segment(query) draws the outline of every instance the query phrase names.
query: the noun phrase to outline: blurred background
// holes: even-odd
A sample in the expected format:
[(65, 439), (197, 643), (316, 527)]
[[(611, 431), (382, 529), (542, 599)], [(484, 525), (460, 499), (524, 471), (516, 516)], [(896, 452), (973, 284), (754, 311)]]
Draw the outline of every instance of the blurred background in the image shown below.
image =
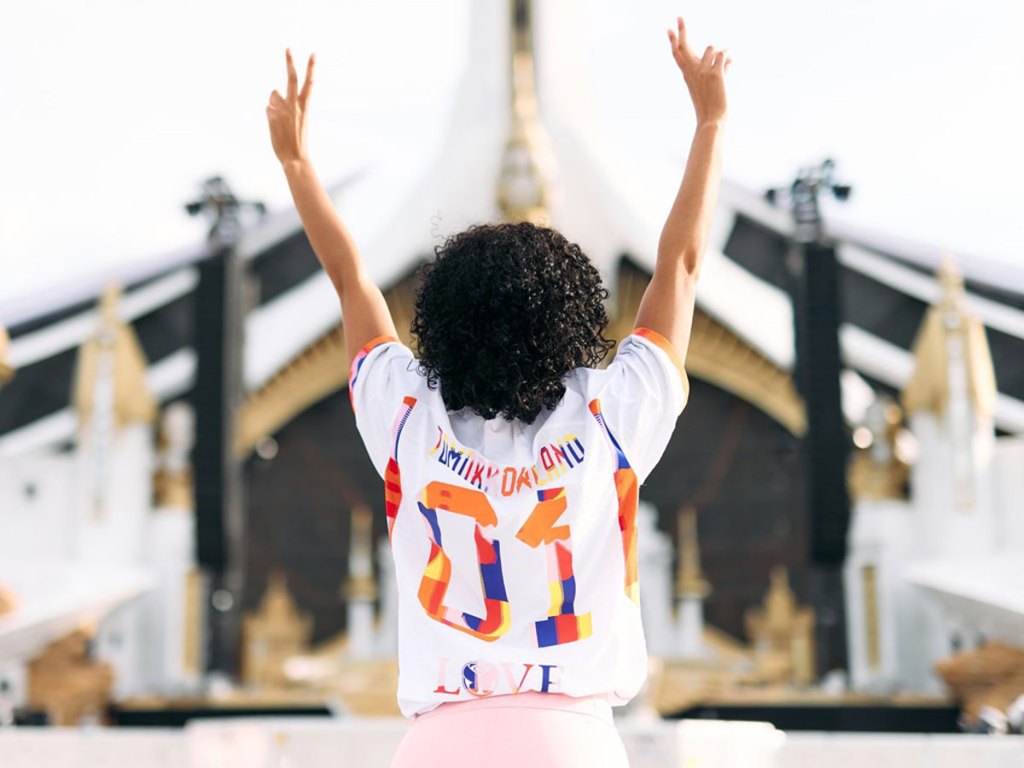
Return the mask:
[[(648, 688), (619, 718), (635, 765), (673, 765), (747, 743), (746, 765), (812, 765), (838, 752), (858, 761), (903, 750), (909, 765), (927, 765), (939, 737), (968, 764), (1021, 765), (1024, 747), (1010, 736), (1024, 716), (1024, 230), (1024, 54), (1018, 42), (1024, 10), (1001, 2), (713, 3), (492, 0), (162, 3), (40, 2), (9, 9), (0, 32), (5, 183), (0, 186), (0, 724), (135, 726), (134, 765), (281, 764), (312, 731), (365, 765), (385, 765), (404, 724), (396, 718), (395, 599), (381, 485), (354, 430), (338, 304), (307, 243), (270, 144), (264, 109), (270, 90), (285, 87), (284, 48), (318, 60), (308, 136), (315, 166), (384, 291), (406, 342), (418, 270), (444, 238), (477, 221), (530, 219), (557, 227), (583, 247), (606, 277), (615, 338), (629, 332), (685, 162), (695, 119), (664, 32), (683, 13), (693, 48), (727, 47), (731, 54), (725, 175), (687, 363), (693, 392), (662, 462), (639, 492), (642, 601), (652, 666)], [(60, 753), (46, 730), (0, 729), (0, 757)], [(243, 735), (220, 718), (251, 715)]]

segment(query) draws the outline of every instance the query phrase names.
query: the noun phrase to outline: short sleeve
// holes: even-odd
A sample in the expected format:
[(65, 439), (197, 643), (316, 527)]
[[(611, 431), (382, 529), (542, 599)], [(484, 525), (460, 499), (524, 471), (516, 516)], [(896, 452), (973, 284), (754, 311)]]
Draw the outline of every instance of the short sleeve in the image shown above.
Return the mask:
[(590, 395), (597, 403), (606, 426), (641, 483), (645, 480), (660, 459), (673, 433), (677, 419), (686, 405), (689, 392), (689, 381), (677, 351), (665, 337), (650, 329), (638, 327), (620, 343), (615, 358), (595, 381), (595, 386)]
[(405, 401), (416, 396), (422, 378), (417, 371), (417, 365), (411, 350), (393, 337), (381, 336), (372, 340), (362, 347), (353, 360), (349, 375), (349, 393), (357, 428), (372, 462), (379, 474), (383, 477), (391, 451), (393, 428), (396, 417)]

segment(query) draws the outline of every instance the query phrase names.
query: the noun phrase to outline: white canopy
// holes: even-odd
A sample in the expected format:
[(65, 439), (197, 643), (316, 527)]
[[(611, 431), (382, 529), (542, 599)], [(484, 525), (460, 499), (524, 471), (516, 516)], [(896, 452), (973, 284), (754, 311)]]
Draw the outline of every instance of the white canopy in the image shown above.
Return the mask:
[[(624, 251), (651, 268), (660, 229), (682, 170), (689, 127), (682, 84), (669, 61), (656, 63), (645, 43), (652, 10), (643, 10), (641, 26), (610, 7), (585, 16), (581, 2), (538, 4), (536, 51), (542, 117), (549, 132), (559, 180), (552, 212), (554, 224), (578, 241), (607, 274)], [(449, 12), (465, 22), (461, 54), (444, 59), (457, 75), (423, 117), (394, 108), (389, 115), (394, 122), (415, 121), (416, 142), (394, 152), (378, 151), (357, 167), (346, 169), (333, 189), (334, 200), (365, 254), (373, 278), (385, 285), (400, 277), (446, 236), (478, 220), (494, 218), (497, 169), (509, 124), (507, 0), (480, 0)], [(768, 205), (759, 193), (734, 182), (725, 182), (698, 298), (701, 308), (785, 370), (793, 365), (792, 304), (782, 291), (751, 274), (721, 253), (738, 214), (783, 233), (789, 230), (788, 214)], [(246, 329), (245, 380), (248, 388), (258, 387), (341, 318), (338, 302), (325, 275), (318, 273), (249, 314)], [(889, 239), (830, 216), (843, 265), (926, 302), (939, 293), (934, 279), (877, 255), (864, 245), (879, 247), (913, 261), (938, 260), (940, 250)], [(908, 352), (849, 324), (840, 329), (845, 364), (898, 389), (908, 380), (912, 361)], [(137, 275), (154, 266), (181, 265), (160, 279), (125, 296), (122, 309), (129, 321), (191, 289), (197, 277), (191, 263), (202, 248), (131, 267)], [(79, 344), (95, 325), (92, 311), (13, 339), (9, 357), (20, 368)], [(71, 437), (75, 421), (69, 408), (0, 438), (0, 454), (24, 451)], [(629, 100), (612, 110), (607, 97), (636, 75), (627, 55), (635, 54), (662, 93), (674, 93), (673, 107), (644, 103), (652, 119), (639, 120)], [(188, 390), (194, 373), (195, 353), (186, 347), (151, 366), (150, 383), (159, 398), (166, 401)], [(245, 233), (242, 250), (251, 256), (298, 230), (299, 221), (288, 205)], [(1024, 340), (1024, 312), (974, 295), (968, 301), (987, 325)], [(595, 71), (607, 73), (608, 62), (598, 62), (595, 46), (608, 41), (613, 17), (624, 24), (613, 58), (625, 67), (611, 84), (595, 81)], [(1024, 431), (1024, 402), (1000, 395), (996, 424), (1007, 431)], [(984, 273), (990, 263), (968, 260), (962, 265), (968, 275)], [(25, 302), (0, 307), (0, 317), (25, 311)], [(749, 127), (734, 117), (730, 130), (742, 137)], [(1016, 272), (1007, 268), (1003, 286), (1014, 285)], [(737, 62), (737, 97), (746, 86)], [(716, 29), (709, 19), (707, 37), (729, 31)], [(32, 302), (36, 308), (48, 302), (45, 296)], [(699, 16), (690, 26), (700, 30)]]

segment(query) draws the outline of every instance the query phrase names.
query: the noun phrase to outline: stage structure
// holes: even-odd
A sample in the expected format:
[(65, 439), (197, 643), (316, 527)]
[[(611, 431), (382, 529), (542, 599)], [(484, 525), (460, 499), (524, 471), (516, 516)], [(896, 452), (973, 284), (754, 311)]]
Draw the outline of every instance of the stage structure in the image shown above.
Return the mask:
[(849, 441), (843, 417), (840, 384), (842, 365), (838, 336), (841, 313), (837, 257), (834, 240), (826, 236), (818, 198), (821, 193), (831, 193), (839, 200), (848, 199), (851, 188), (833, 181), (834, 162), (826, 160), (820, 166), (802, 169), (787, 189), (770, 189), (765, 196), (772, 203), (783, 201), (789, 204), (793, 218), (793, 234), (786, 257), (786, 265), (791, 281), (790, 292), (793, 299), (797, 389), (806, 404), (807, 428), (803, 436), (810, 552), (812, 560), (825, 567), (826, 592), (830, 567), (840, 566), (844, 558), (849, 509), (845, 472)]
[(242, 362), (244, 339), (244, 318), (247, 312), (245, 267), (237, 252), (243, 209), (252, 208), (260, 217), (266, 213), (262, 203), (239, 201), (221, 177), (212, 177), (203, 184), (203, 196), (185, 206), (191, 216), (205, 215), (212, 223), (208, 236), (209, 255), (197, 263), (198, 277), (194, 303), (195, 383), (190, 396), (195, 408), (198, 433), (204, 437), (193, 448), (197, 558), (207, 577), (211, 610), (206, 670), (234, 677), (238, 671), (241, 608), (240, 601), (244, 585), (244, 499), (241, 463), (234, 450), (239, 411), (243, 401)]
[[(939, 269), (940, 297), (926, 314), (914, 342), (912, 372), (901, 398), (907, 426), (894, 400), (875, 401), (858, 430), (859, 449), (850, 468), (850, 486), (856, 500), (845, 569), (851, 678), (856, 688), (867, 691), (942, 690), (934, 666), (956, 650), (973, 651), (988, 640), (1024, 645), (1024, 603), (1014, 577), (1024, 560), (1024, 527), (1021, 512), (1024, 490), (1024, 442), (1019, 437), (997, 436), (993, 419), (998, 399), (993, 361), (984, 326), (967, 304), (961, 275), (950, 260)], [(906, 443), (916, 440), (915, 461), (908, 467)]]
[[(997, 525), (997, 549), (975, 548), (971, 569), (946, 567), (959, 553), (960, 510), (943, 507), (908, 524), (926, 547), (910, 572), (894, 574), (888, 564), (906, 539), (890, 495), (907, 493), (894, 479), (904, 470), (913, 477), (905, 504), (919, 511), (945, 481), (954, 502), (974, 486), (959, 478), (991, 473), (999, 499), (1021, 499), (1024, 421), (1024, 285), (994, 284), (981, 263), (964, 257), (961, 302), (986, 338), (995, 380), (983, 393), (984, 409), (972, 416), (948, 364), (919, 366), (915, 336), (945, 288), (934, 275), (940, 250), (828, 222), (840, 295), (841, 404), (845, 425), (864, 444), (872, 428), (872, 460), (890, 468), (883, 499), (866, 498), (856, 477), (847, 569), (848, 599), (846, 628), (831, 596), (814, 590), (800, 452), (809, 417), (795, 378), (794, 308), (784, 259), (795, 233), (792, 218), (756, 192), (725, 182), (704, 267), (687, 366), (694, 389), (664, 460), (641, 490), (644, 602), (652, 650), (665, 660), (646, 702), (667, 713), (724, 696), (748, 683), (767, 697), (814, 694), (807, 682), (845, 662), (820, 636), (848, 633), (854, 684), (866, 690), (936, 691), (938, 681), (926, 670), (910, 681), (889, 678), (886, 640), (892, 599), (910, 594), (940, 636), (952, 627), (969, 644), (973, 625), (991, 636), (1014, 627), (1024, 611), (997, 567), (1022, 539), (1020, 517), (988, 510), (974, 490), (976, 532)], [(201, 690), (210, 613), (194, 545), (198, 485), (188, 461), (193, 434), (187, 404), (225, 392), (203, 374), (197, 318), (208, 246), (198, 240), (193, 248), (139, 260), (118, 276), (124, 292), (104, 301), (109, 274), (0, 307), (0, 321), (11, 341), (0, 347), (0, 584), (8, 606), (0, 621), (0, 675), (23, 706), (30, 663), (88, 619), (95, 624), (96, 661), (112, 665), (116, 699), (144, 692), (169, 697)], [(285, 676), (316, 686), (332, 678), (353, 710), (393, 707), (394, 596), (384, 530), (382, 488), (360, 445), (346, 395), (346, 359), (337, 298), (290, 207), (244, 229), (236, 255), (254, 282), (252, 302), (238, 301), (242, 401), (226, 445), (243, 468), (245, 586), (230, 595), (237, 610), (256, 616), (275, 573), (272, 606), (295, 605), (296, 626), (285, 645), (310, 650)], [(573, 72), (547, 67), (553, 45), (574, 53), (571, 6), (481, 0), (470, 5), (466, 56), (443, 140), (403, 172), (416, 176), (408, 194), (396, 196), (373, 166), (329, 188), (387, 299), (406, 342), (418, 269), (442, 236), (482, 219), (544, 217), (581, 245), (603, 272), (611, 290), (612, 336), (627, 334), (655, 262), (660, 219), (621, 191), (621, 166)], [(944, 369), (953, 411), (915, 404), (908, 423), (878, 420), (885, 400), (936, 382)], [(98, 531), (117, 520), (117, 554), (101, 557)], [(887, 459), (880, 434), (898, 435)], [(360, 519), (362, 508), (373, 514), (368, 538)], [(105, 352), (111, 339), (131, 353)], [(918, 436), (915, 458), (904, 433)]]
[[(848, 199), (851, 189), (833, 180), (834, 163), (828, 159), (819, 166), (802, 169), (788, 189), (770, 189), (765, 196), (772, 203), (787, 202), (793, 218), (793, 232), (786, 256), (793, 307), (797, 389), (805, 404), (807, 428), (801, 440), (804, 480), (810, 587), (816, 603), (833, 605), (832, 620), (819, 623), (818, 646), (842, 649), (845, 641), (842, 617), (837, 615), (843, 602), (843, 588), (840, 569), (845, 555), (849, 508), (845, 471), (850, 440), (842, 409), (841, 377), (842, 363), (839, 343), (840, 303), (837, 256), (834, 241), (826, 236), (819, 203), (819, 195), (832, 193), (838, 201)], [(835, 656), (845, 658), (842, 650)]]

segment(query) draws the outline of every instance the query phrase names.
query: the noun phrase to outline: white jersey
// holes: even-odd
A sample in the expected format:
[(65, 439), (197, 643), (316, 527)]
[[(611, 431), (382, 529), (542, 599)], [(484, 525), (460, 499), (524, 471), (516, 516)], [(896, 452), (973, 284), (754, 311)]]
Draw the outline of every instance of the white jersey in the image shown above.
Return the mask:
[(558, 692), (574, 696), (603, 695), (614, 705), (628, 702), (643, 684), (647, 671), (647, 654), (640, 614), (636, 532), (638, 488), (663, 454), (688, 395), (688, 382), (676, 351), (663, 336), (640, 327), (624, 339), (607, 369), (578, 368), (565, 377), (566, 395), (554, 410), (543, 410), (533, 424), (481, 417), (468, 409), (449, 413), (438, 389), (430, 389), (410, 350), (392, 337), (370, 341), (353, 360), (349, 388), (357, 425), (372, 462), (385, 481), (386, 511), (399, 591), (399, 706), (405, 717), (426, 712), (443, 703), (531, 691)]

